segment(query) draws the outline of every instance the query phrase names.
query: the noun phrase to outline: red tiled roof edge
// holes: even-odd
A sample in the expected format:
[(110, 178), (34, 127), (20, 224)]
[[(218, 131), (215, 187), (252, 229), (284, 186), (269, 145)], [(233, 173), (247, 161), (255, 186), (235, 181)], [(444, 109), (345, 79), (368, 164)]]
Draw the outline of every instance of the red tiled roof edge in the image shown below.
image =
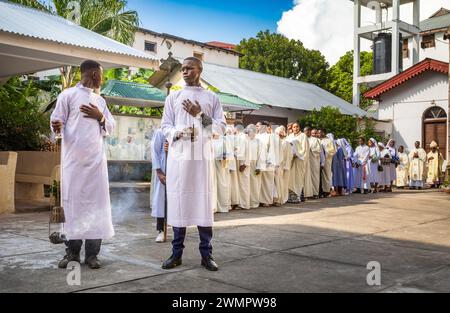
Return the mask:
[(421, 74), (426, 71), (433, 71), (448, 74), (449, 70), (449, 63), (444, 62), (428, 58), (424, 60), (409, 68), (401, 73), (382, 83), (365, 93), (363, 97), (370, 99), (374, 99), (378, 97), (382, 94), (388, 91), (393, 89), (411, 79)]

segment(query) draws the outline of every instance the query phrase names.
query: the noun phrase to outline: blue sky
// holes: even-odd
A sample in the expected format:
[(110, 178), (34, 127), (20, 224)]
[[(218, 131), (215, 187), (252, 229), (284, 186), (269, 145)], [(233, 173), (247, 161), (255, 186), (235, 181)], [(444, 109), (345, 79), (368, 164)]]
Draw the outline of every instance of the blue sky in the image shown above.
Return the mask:
[(241, 39), (255, 36), (258, 31), (268, 29), (276, 32), (278, 22), (281, 18), (283, 12), (291, 9), (294, 5), (292, 0), (224, 0), (220, 1), (209, 0), (128, 0), (128, 8), (137, 10), (143, 27), (159, 32), (163, 32), (199, 41), (221, 41), (238, 44)]

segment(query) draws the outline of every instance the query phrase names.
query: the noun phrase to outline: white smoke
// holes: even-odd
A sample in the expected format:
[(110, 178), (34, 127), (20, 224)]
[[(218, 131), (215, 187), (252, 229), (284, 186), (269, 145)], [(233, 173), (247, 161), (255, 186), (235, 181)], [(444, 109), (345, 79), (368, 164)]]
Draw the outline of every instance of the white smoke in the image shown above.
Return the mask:
[[(294, 0), (294, 7), (290, 10), (283, 13), (282, 17), (278, 23), (277, 31), (290, 39), (297, 39), (302, 41), (307, 48), (320, 50), (325, 56), (330, 65), (335, 64), (339, 59), (343, 55), (348, 51), (353, 49), (353, 2), (349, 0)], [(421, 20), (429, 18), (434, 12), (443, 7), (450, 9), (450, 0), (421, 0)], [(407, 22), (412, 22), (412, 6), (409, 4), (401, 7), (401, 19)], [(373, 23), (375, 19), (373, 11), (365, 8), (362, 12), (362, 24), (367, 25)], [(370, 41), (362, 41), (362, 50), (368, 50), (370, 47)]]

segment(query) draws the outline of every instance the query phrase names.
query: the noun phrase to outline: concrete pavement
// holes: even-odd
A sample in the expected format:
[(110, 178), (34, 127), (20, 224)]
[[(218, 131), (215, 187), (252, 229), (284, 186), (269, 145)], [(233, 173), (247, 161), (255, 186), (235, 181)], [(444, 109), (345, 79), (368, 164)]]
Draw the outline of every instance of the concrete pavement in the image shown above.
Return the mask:
[[(50, 245), (47, 238), (48, 212), (7, 215), (0, 216), (0, 292), (206, 292), (211, 293), (248, 292), (450, 292), (450, 197), (443, 192), (427, 190), (423, 191), (399, 191), (374, 195), (355, 195), (337, 198), (316, 200), (301, 204), (216, 214), (213, 245), (215, 258), (221, 269), (213, 274), (201, 268), (198, 250), (198, 235), (195, 228), (189, 229), (182, 266), (172, 271), (165, 271), (160, 268), (161, 262), (170, 255), (170, 243), (155, 244), (155, 223), (146, 207), (148, 193), (112, 194), (116, 236), (104, 243), (100, 257), (104, 265), (100, 270), (91, 270), (81, 265), (81, 286), (69, 286), (66, 281), (67, 270), (57, 269), (58, 260), (64, 255), (63, 246)], [(370, 271), (365, 267), (371, 260), (381, 264), (381, 285), (369, 286), (365, 278)]]

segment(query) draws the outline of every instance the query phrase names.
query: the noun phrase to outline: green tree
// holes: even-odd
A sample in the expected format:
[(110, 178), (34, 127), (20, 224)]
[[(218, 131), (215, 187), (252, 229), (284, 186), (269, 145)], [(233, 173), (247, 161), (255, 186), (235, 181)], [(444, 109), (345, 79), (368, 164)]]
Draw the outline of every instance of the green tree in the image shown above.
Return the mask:
[(17, 76), (8, 80), (6, 84), (0, 88), (0, 150), (9, 150), (13, 151), (30, 150), (40, 150), (50, 132), (49, 119), (48, 115), (41, 112), (39, 96), (40, 90), (32, 81), (22, 81)]
[[(328, 83), (327, 90), (339, 97), (351, 103), (353, 96), (353, 58), (354, 52), (350, 51), (343, 55), (337, 63), (330, 68), (328, 76)], [(361, 52), (361, 75), (364, 76), (372, 74), (373, 58), (373, 54), (370, 52)], [(361, 95), (360, 105), (363, 109), (367, 108), (372, 102)], [(369, 90), (369, 87), (362, 85), (361, 88), (361, 94)]]
[[(136, 30), (139, 25), (138, 12), (126, 9), (127, 0), (79, 0), (80, 9), (79, 24), (83, 27), (128, 45), (133, 43)], [(72, 17), (74, 11), (73, 0), (54, 0), (50, 1), (38, 0), (11, 0), (13, 2), (32, 7), (68, 19)], [(72, 86), (76, 72), (75, 68), (71, 66), (62, 66), (61, 73), (62, 88), (65, 89)]]
[(265, 30), (258, 33), (255, 38), (244, 39), (238, 44), (236, 49), (244, 55), (240, 59), (240, 67), (245, 69), (287, 78), (294, 79), (315, 84), (323, 88), (327, 86), (327, 71), (329, 66), (324, 57), (319, 51), (306, 49), (300, 40), (290, 40), (282, 35)]
[(381, 140), (380, 136), (376, 135), (373, 122), (366, 118), (362, 118), (360, 119), (354, 116), (342, 114), (338, 108), (327, 106), (328, 107), (323, 107), (319, 110), (314, 110), (299, 119), (301, 127), (309, 126), (315, 128), (324, 129), (329, 133), (333, 133), (335, 138), (348, 138), (353, 146), (356, 146), (357, 140), (360, 136), (367, 138), (374, 137), (378, 140)]

